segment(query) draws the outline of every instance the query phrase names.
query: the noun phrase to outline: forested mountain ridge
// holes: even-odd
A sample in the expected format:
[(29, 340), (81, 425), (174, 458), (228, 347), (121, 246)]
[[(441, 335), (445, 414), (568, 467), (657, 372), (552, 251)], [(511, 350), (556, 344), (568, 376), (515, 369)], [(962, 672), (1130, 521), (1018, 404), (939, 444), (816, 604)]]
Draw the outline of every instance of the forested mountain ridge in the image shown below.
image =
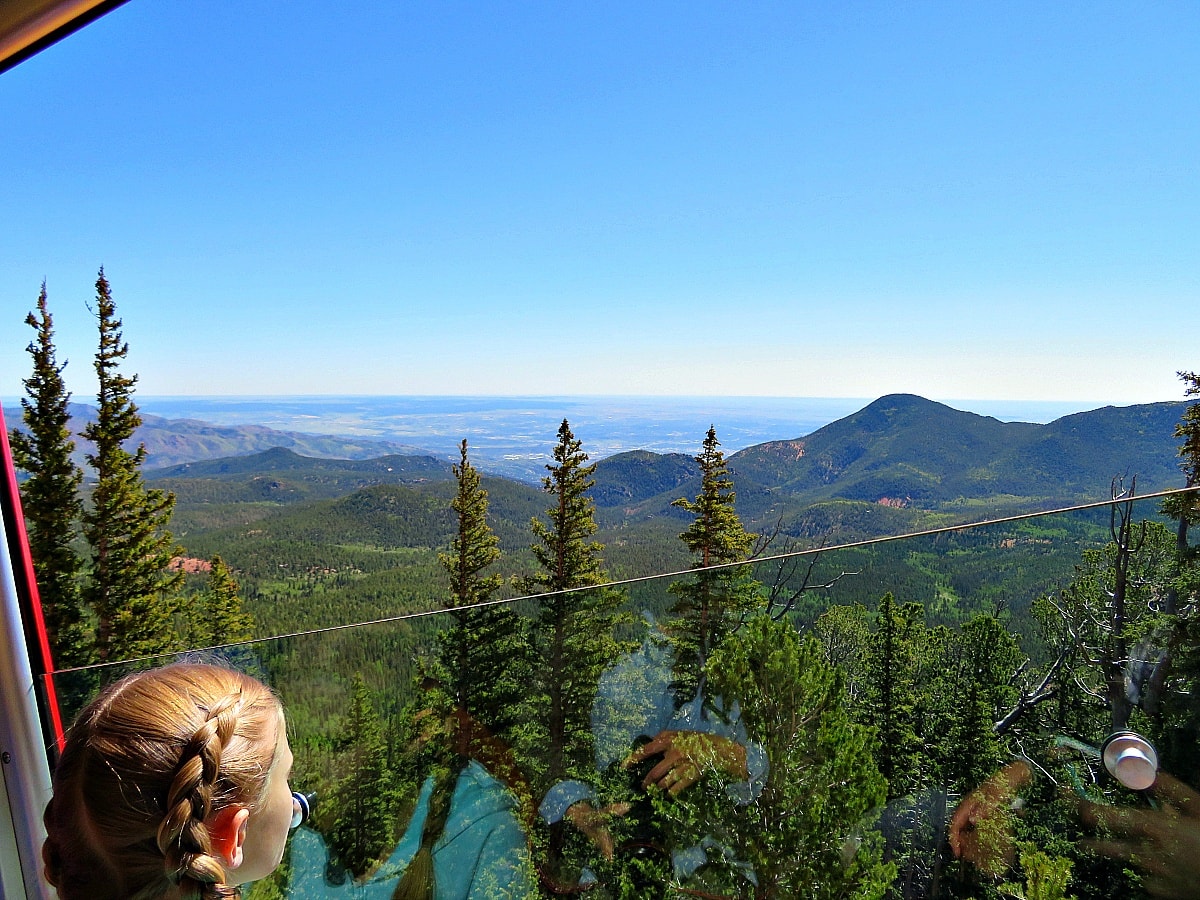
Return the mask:
[(450, 463), (425, 455), (391, 455), (362, 459), (345, 459), (305, 456), (287, 448), (276, 447), (259, 453), (184, 463), (174, 466), (149, 470), (146, 474), (147, 480), (166, 481), (193, 479), (214, 479), (226, 482), (242, 481), (248, 476), (259, 478), (270, 476), (286, 481), (302, 482), (314, 486), (326, 485), (330, 497), (361, 487), (383, 483), (401, 484), (451, 480), (453, 476)]
[(811, 500), (837, 498), (927, 506), (995, 494), (1070, 499), (1106, 492), (1113, 477), (1136, 474), (1143, 490), (1163, 489), (1179, 484), (1172, 432), (1185, 407), (1184, 403), (1160, 403), (1121, 408), (1109, 407), (1065, 417), (1048, 424), (1008, 423), (969, 413), (911, 395), (890, 395), (799, 440), (765, 443), (730, 455), (730, 466), (739, 476), (788, 495), (806, 494)]
[[(1040, 508), (1106, 497), (1114, 478), (1137, 476), (1140, 493), (1179, 485), (1173, 429), (1185, 406), (1182, 402), (1105, 408), (1067, 416), (1045, 425), (1001, 422), (911, 395), (889, 395), (806, 436), (756, 445), (729, 455), (741, 516), (757, 527), (781, 521), (790, 533), (811, 535), (854, 522), (847, 530), (860, 534), (901, 530), (924, 514), (974, 504), (984, 513)], [(285, 448), (250, 455), (194, 462), (147, 472), (147, 478), (179, 496), (177, 515), (186, 519), (199, 503), (215, 514), (214, 504), (288, 504), (335, 498), (378, 484), (448, 484), (452, 477), (449, 464), (429, 456), (392, 455), (356, 461), (306, 457)], [(684, 519), (686, 515), (670, 505), (677, 498), (695, 496), (699, 482), (698, 467), (691, 456), (638, 450), (599, 459), (592, 494), (602, 526), (614, 527), (657, 518)], [(515, 482), (506, 493), (521, 494), (517, 525), (526, 525), (529, 490), (517, 490)], [(501, 505), (492, 514), (506, 519)]]
[[(287, 448), (305, 456), (346, 459), (370, 459), (389, 454), (424, 454), (426, 450), (390, 441), (310, 433), (283, 431), (260, 425), (222, 426), (191, 419), (170, 419), (141, 412), (141, 424), (133, 433), (132, 442), (146, 446), (148, 467), (162, 468), (198, 461), (253, 454), (276, 448)], [(70, 429), (77, 435), (95, 416), (94, 406), (72, 403), (68, 406), (71, 416)], [(5, 421), (21, 429), (22, 415), (20, 407), (6, 407), (4, 411)], [(82, 465), (88, 446), (86, 440), (76, 439), (76, 463)]]
[[(729, 469), (737, 491), (739, 512), (748, 523), (760, 526), (782, 520), (786, 530), (810, 535), (827, 529), (814, 521), (830, 519), (830, 503), (837, 509), (834, 518), (870, 519), (855, 531), (880, 533), (902, 527), (920, 513), (970, 505), (983, 506), (988, 513), (1061, 505), (1107, 497), (1113, 478), (1136, 479), (1141, 493), (1182, 485), (1172, 431), (1187, 404), (1171, 402), (1099, 409), (1064, 417), (1048, 424), (1005, 423), (911, 395), (883, 396), (863, 409), (803, 437), (755, 445), (729, 455)], [(599, 461), (595, 493), (604, 523), (681, 515), (669, 505), (675, 497), (694, 495), (699, 480), (679, 458), (639, 452)], [(662, 487), (664, 468), (676, 474), (675, 483)]]
[[(911, 396), (884, 397), (859, 412), (797, 440), (762, 443), (728, 458), (740, 515), (753, 532), (780, 532), (780, 540), (833, 544), (1105, 498), (1113, 476), (1137, 473), (1139, 493), (1180, 483), (1172, 431), (1184, 404), (1155, 404), (1077, 414), (1046, 425), (1000, 422)], [(146, 473), (151, 483), (176, 495), (173, 531), (190, 556), (221, 555), (253, 582), (308, 569), (366, 573), (400, 565), (436, 573), (435, 555), (451, 541), (454, 482), (449, 464), (428, 456), (390, 456), (357, 461), (309, 458), (281, 448), (253, 455), (187, 464)], [(678, 539), (689, 515), (671, 502), (696, 496), (701, 482), (695, 458), (633, 450), (598, 461), (591, 492), (611, 574), (620, 578), (688, 568), (689, 559)], [(544, 513), (548, 500), (538, 487), (506, 478), (484, 477), (491, 500), (488, 522), (499, 537), (509, 574), (522, 573), (529, 564), (529, 520)], [(865, 596), (909, 584), (916, 596), (956, 594), (943, 570), (951, 563), (932, 554), (918, 574), (884, 554), (867, 566), (874, 574), (845, 582), (835, 594), (852, 590)], [(1085, 531), (1057, 534), (1053, 552), (1061, 557), (1037, 583), (1070, 569)], [(298, 605), (291, 609), (295, 626), (315, 624)], [(255, 601), (255, 612), (266, 620), (277, 615)], [(320, 603), (311, 610), (322, 624), (329, 609)], [(1044, 551), (1025, 545), (1020, 554), (1027, 560)], [(1024, 592), (1012, 604), (1021, 608), (1029, 602)], [(989, 566), (999, 565), (981, 545)]]
[(644, 449), (617, 454), (599, 461), (597, 469), (596, 484), (590, 492), (598, 508), (626, 507), (644, 502), (665, 493), (678, 492), (681, 487), (690, 484), (700, 477), (700, 469), (694, 458), (681, 453), (659, 454)]

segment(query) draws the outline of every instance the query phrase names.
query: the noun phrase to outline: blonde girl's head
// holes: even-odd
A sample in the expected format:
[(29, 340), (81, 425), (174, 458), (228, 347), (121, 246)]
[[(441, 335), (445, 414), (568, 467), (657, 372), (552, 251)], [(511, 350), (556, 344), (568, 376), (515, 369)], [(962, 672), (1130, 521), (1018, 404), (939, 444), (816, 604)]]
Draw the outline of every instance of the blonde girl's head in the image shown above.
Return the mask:
[[(237, 895), (228, 872), (242, 861), (241, 848), (248, 828), (273, 796), (287, 791), (286, 772), (272, 772), (278, 762), (290, 763), (279, 700), (262, 683), (239, 672), (207, 664), (177, 664), (128, 676), (105, 689), (79, 716), (68, 733), (65, 749), (55, 771), (53, 797), (43, 815), (48, 835), (43, 851), (47, 877), (64, 900), (152, 900), (156, 898), (203, 898), (209, 900)], [(271, 815), (268, 842), (282, 850), (284, 837)]]

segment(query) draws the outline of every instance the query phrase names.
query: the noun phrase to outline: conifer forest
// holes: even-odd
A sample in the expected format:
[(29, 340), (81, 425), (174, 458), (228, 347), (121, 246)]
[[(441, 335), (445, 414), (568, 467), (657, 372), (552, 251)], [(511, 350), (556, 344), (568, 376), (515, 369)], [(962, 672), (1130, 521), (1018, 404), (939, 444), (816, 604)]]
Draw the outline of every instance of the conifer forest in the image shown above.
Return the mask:
[[(296, 760), (292, 786), (316, 795), (312, 821), (293, 835), (283, 867), (246, 891), (251, 900), (288, 897), (903, 898), (1089, 898), (1193, 896), (1200, 860), (1200, 375), (1180, 372), (1184, 403), (1172, 408), (1173, 481), (1140, 501), (1135, 473), (1114, 467), (1096, 503), (1033, 468), (970, 476), (997, 486), (990, 494), (939, 496), (933, 475), (882, 462), (843, 496), (832, 487), (872, 447), (868, 438), (805, 458), (805, 494), (789, 483), (779, 446), (725, 455), (715, 421), (693, 460), (632, 454), (597, 462), (564, 418), (540, 486), (497, 477), (477, 469), (465, 438), (454, 461), (398, 456), (383, 463), (318, 460), (277, 451), (155, 471), (133, 436), (140, 422), (130, 357), (112, 287), (101, 269), (95, 284), (97, 394), (85, 424), (77, 425), (44, 285), (29, 316), (31, 372), (10, 438), (60, 694), (70, 713), (111, 678), (192, 651), (219, 658), (266, 679), (283, 699)], [(1153, 786), (1124, 784), (1121, 766), (1150, 763), (1158, 774)]]

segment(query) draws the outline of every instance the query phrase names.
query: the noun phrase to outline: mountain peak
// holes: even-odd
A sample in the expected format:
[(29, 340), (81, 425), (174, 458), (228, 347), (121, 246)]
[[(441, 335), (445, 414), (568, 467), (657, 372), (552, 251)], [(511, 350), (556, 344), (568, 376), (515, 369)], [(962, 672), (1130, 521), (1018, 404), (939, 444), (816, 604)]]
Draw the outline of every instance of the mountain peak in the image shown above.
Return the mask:
[(903, 406), (926, 405), (943, 405), (918, 395), (907, 393), (894, 393), (882, 396), (868, 405), (865, 409), (877, 406)]
[(941, 412), (947, 411), (964, 415), (975, 415), (970, 413), (963, 413), (944, 404), (918, 395), (906, 393), (896, 393), (882, 396), (851, 416), (883, 412), (901, 412), (925, 414), (936, 411)]

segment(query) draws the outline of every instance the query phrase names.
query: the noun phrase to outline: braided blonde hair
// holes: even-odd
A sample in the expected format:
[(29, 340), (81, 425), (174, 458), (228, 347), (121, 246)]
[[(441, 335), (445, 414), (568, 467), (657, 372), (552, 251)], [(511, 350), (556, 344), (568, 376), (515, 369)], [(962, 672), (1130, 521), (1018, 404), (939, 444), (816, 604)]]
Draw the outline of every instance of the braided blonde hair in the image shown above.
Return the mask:
[(79, 716), (68, 733), (66, 746), (54, 773), (54, 794), (43, 815), (48, 835), (43, 851), (47, 878), (63, 900), (216, 900), (237, 895), (237, 888), (227, 884), (223, 862), (216, 855), (206, 822), (214, 812), (235, 803), (255, 809), (264, 795), (282, 722), (281, 704), (265, 685), (241, 673), (210, 664), (177, 664), (128, 676), (105, 689)]

